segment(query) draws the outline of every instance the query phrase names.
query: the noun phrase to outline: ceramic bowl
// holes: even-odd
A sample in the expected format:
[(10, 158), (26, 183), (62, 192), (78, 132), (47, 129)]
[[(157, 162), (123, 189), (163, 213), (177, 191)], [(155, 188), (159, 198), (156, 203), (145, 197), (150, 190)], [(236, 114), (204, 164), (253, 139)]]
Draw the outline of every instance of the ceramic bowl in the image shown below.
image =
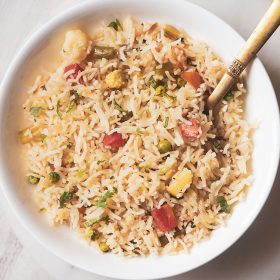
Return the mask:
[(68, 229), (64, 227), (51, 228), (35, 206), (31, 195), (30, 186), (26, 185), (21, 160), (19, 159), (20, 149), (17, 138), (17, 134), (21, 117), (21, 105), (24, 97), (23, 93), (33, 78), (33, 74), (42, 66), (47, 67), (51, 61), (55, 61), (58, 52), (63, 39), (61, 35), (69, 28), (78, 27), (88, 31), (101, 20), (119, 18), (129, 15), (139, 19), (169, 23), (182, 28), (195, 38), (207, 42), (222, 59), (227, 64), (235, 57), (244, 42), (240, 35), (224, 22), (209, 12), (197, 6), (181, 0), (143, 0), (139, 1), (123, 0), (102, 0), (84, 2), (56, 17), (41, 28), (26, 42), (10, 65), (2, 82), (0, 98), (0, 179), (2, 191), (11, 209), (32, 236), (54, 254), (71, 264), (85, 270), (104, 276), (123, 279), (153, 279), (171, 276), (191, 270), (213, 259), (232, 245), (248, 228), (257, 216), (264, 204), (273, 184), (279, 160), (279, 113), (274, 91), (269, 78), (262, 64), (258, 58), (249, 66), (247, 78), (248, 94), (246, 98), (246, 119), (253, 124), (258, 124), (253, 136), (254, 146), (252, 165), (253, 183), (250, 187), (246, 199), (235, 207), (232, 215), (225, 225), (212, 232), (211, 238), (198, 244), (188, 253), (182, 253), (175, 255), (154, 256), (134, 258), (124, 258), (109, 254), (102, 254), (95, 248), (81, 241)]

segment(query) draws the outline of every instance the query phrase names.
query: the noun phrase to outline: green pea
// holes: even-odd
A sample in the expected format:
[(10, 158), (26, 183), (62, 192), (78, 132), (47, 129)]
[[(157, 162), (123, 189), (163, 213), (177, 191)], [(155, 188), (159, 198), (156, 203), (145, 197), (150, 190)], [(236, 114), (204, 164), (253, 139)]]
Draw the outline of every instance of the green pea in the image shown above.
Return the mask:
[(28, 182), (33, 185), (37, 184), (38, 183), (40, 179), (37, 177), (31, 175), (29, 176), (28, 177)]
[(172, 150), (172, 146), (170, 142), (168, 140), (164, 139), (165, 140), (160, 140), (157, 147), (158, 147), (158, 151), (162, 154), (166, 153)]
[(180, 87), (180, 88), (186, 85), (186, 81), (180, 77), (178, 77), (176, 82), (177, 82), (178, 87)]
[(108, 245), (106, 244), (108, 243), (103, 242), (102, 241), (99, 245), (100, 250), (103, 252), (108, 252), (110, 249)]
[(50, 172), (49, 175), (49, 179), (51, 182), (52, 183), (57, 183), (60, 179), (60, 175), (56, 172)]

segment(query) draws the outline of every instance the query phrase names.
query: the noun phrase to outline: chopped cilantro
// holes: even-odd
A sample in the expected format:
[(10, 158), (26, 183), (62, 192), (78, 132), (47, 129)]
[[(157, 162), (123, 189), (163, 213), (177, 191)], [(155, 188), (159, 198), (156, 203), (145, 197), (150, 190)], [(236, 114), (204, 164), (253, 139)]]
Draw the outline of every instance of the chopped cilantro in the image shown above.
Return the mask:
[(64, 208), (65, 204), (67, 203), (73, 198), (74, 192), (64, 192), (60, 197), (59, 202), (60, 204), (59, 208)]
[(218, 196), (217, 198), (217, 202), (218, 202), (220, 206), (222, 211), (226, 213), (227, 213), (231, 212), (229, 210), (229, 206), (226, 200), (223, 196)]

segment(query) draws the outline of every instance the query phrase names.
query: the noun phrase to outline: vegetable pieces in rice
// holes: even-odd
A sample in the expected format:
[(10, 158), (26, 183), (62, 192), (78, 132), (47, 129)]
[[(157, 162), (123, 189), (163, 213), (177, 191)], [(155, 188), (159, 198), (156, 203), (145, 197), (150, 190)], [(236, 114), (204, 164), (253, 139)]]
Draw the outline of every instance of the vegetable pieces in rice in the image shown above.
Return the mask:
[(138, 22), (130, 17), (101, 24), (90, 36), (81, 30), (71, 30), (67, 32), (61, 53), (61, 64), (51, 73), (37, 79), (23, 106), (26, 110), (25, 119), (31, 123), (19, 133), (28, 170), (27, 179), (34, 191), (35, 199), (52, 225), (67, 224), (89, 242), (96, 242), (102, 252), (111, 252), (121, 255), (133, 256), (176, 252), (189, 249), (200, 240), (206, 238), (227, 218), (250, 184), (250, 178), (247, 166), (252, 154), (251, 130), (243, 115), (243, 96), (246, 91), (241, 83), (220, 104), (216, 115), (204, 113), (206, 98), (217, 84), (225, 71), (223, 63), (206, 44), (195, 40), (174, 26)]

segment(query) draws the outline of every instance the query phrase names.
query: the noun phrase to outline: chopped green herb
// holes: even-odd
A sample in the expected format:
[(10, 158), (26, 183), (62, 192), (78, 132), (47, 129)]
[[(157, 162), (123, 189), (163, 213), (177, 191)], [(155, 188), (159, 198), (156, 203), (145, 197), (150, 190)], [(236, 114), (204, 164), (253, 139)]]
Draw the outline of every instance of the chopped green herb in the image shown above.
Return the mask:
[(97, 165), (101, 164), (107, 161), (105, 160), (98, 160), (97, 163)]
[(186, 85), (186, 81), (180, 77), (178, 77), (176, 82), (177, 82), (178, 87), (180, 87), (180, 88)]
[(102, 218), (100, 219), (92, 219), (88, 221), (84, 222), (84, 226), (86, 227), (90, 227), (94, 225), (95, 224), (96, 224), (102, 220)]
[(218, 149), (219, 147), (220, 149), (220, 142), (218, 140), (214, 140), (213, 143), (214, 147)]
[(41, 213), (47, 210), (45, 209), (47, 208), (40, 208), (39, 211)]
[(189, 57), (187, 57), (186, 62), (188, 65), (194, 65), (192, 63), (192, 59)]
[(43, 134), (41, 134), (41, 138), (42, 142), (46, 139), (47, 135)]
[(94, 241), (98, 240), (101, 236), (101, 233), (99, 231), (95, 230), (93, 230), (93, 232), (91, 236), (91, 240)]
[(103, 216), (105, 217), (102, 217), (98, 219), (92, 219), (88, 221), (84, 222), (84, 226), (86, 227), (90, 227), (102, 221), (103, 221), (107, 222), (109, 219), (109, 217), (107, 216)]
[(98, 200), (97, 205), (97, 207), (104, 208), (108, 207), (107, 206), (106, 202), (108, 198), (110, 198), (114, 195), (115, 191), (108, 191)]
[(119, 26), (122, 31), (123, 29), (119, 20), (117, 19), (116, 18), (116, 22), (118, 26)]
[(122, 108), (116, 101), (114, 98), (113, 102), (114, 108), (120, 112), (121, 113), (123, 113), (122, 117), (120, 118), (120, 122), (124, 122), (128, 120), (133, 117), (133, 112), (131, 111), (127, 111)]
[(120, 112), (122, 112), (120, 113), (126, 112), (116, 101), (114, 98), (113, 102), (114, 108)]
[(74, 95), (74, 100), (77, 102), (80, 98), (79, 94), (78, 94), (77, 90), (70, 90), (70, 95)]
[(136, 133), (139, 135), (143, 134), (143, 131), (139, 128), (141, 127), (137, 127), (136, 129)]
[(75, 90), (71, 90), (70, 93), (70, 95), (74, 95), (74, 99), (70, 101), (69, 105), (68, 106), (68, 110), (67, 108), (66, 113), (70, 112), (78, 102), (80, 98), (80, 97), (77, 91)]
[(30, 110), (31, 115), (35, 116), (33, 117), (38, 117), (40, 112), (42, 109), (42, 107), (31, 107)]
[(49, 179), (51, 183), (57, 183), (60, 179), (60, 175), (56, 172), (50, 172), (49, 175)]
[(111, 27), (117, 31), (118, 31), (119, 27), (122, 31), (123, 30), (120, 22), (117, 18), (116, 20), (109, 23), (108, 27)]
[(232, 91), (229, 91), (224, 97), (223, 99), (227, 101), (229, 101), (233, 99), (234, 99), (234, 95)]
[(174, 100), (176, 100), (176, 97), (168, 94), (166, 93), (161, 94), (162, 97), (169, 99), (173, 101)]
[(226, 213), (227, 213), (231, 212), (229, 210), (229, 206), (226, 200), (223, 196), (218, 196), (217, 198), (217, 202), (218, 202), (220, 206), (222, 211)]
[(167, 128), (168, 126), (169, 121), (169, 117), (165, 117), (164, 123), (164, 127)]
[(133, 112), (131, 111), (126, 111), (126, 113), (121, 117), (120, 122), (124, 122), (132, 118), (133, 116)]
[(29, 177), (28, 175), (28, 182), (33, 185), (37, 184), (39, 182), (40, 178), (30, 175)]
[(153, 87), (155, 89), (159, 86), (165, 86), (165, 82), (162, 80), (154, 80), (154, 78), (150, 78), (148, 82), (147, 81), (147, 86)]
[(73, 198), (74, 192), (64, 192), (60, 197), (59, 202), (60, 204), (59, 208), (64, 208), (65, 204), (67, 203)]
[(56, 112), (57, 110), (57, 114), (61, 120), (62, 118), (62, 114), (60, 110), (60, 98), (57, 102), (57, 107)]
[(76, 103), (75, 102), (74, 100), (71, 100), (66, 111), (66, 113), (70, 112), (74, 107)]
[(80, 178), (86, 173), (86, 169), (82, 169), (84, 170), (79, 170), (76, 174), (76, 176)]

